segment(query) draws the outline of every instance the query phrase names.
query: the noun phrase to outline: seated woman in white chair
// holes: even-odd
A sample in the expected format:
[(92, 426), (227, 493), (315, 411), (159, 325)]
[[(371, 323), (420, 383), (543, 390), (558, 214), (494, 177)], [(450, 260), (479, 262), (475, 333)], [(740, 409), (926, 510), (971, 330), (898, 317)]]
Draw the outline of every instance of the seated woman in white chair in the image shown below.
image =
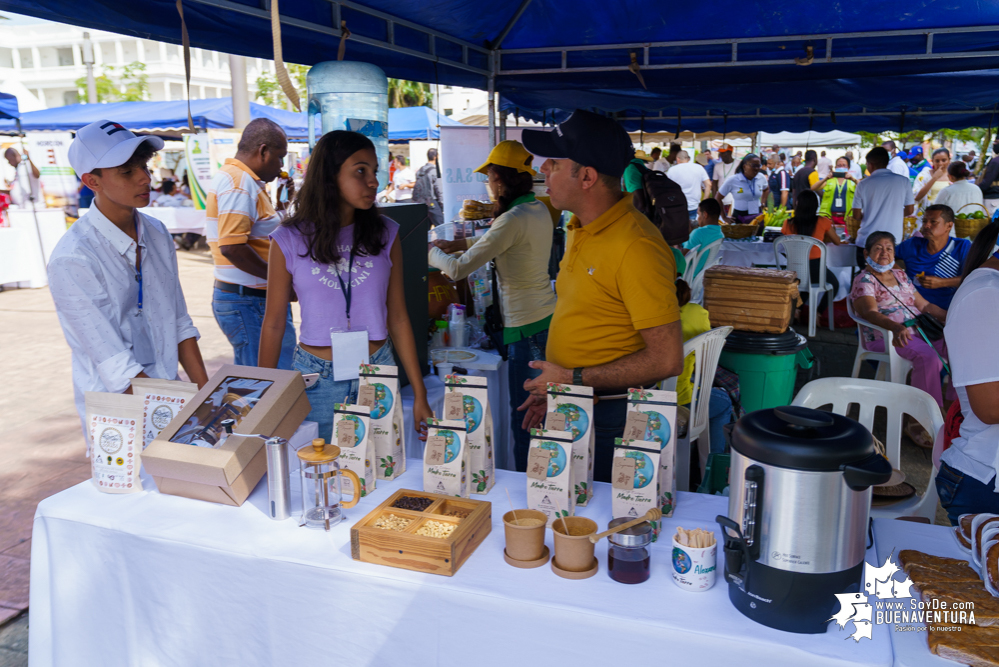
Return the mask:
[[(929, 302), (918, 293), (903, 270), (895, 268), (895, 238), (889, 232), (874, 232), (867, 237), (864, 253), (867, 266), (854, 280), (850, 296), (856, 316), (892, 332), (893, 343), (899, 356), (913, 363), (911, 384), (927, 392), (943, 407), (941, 372), (943, 365), (941, 358), (947, 359), (947, 348), (943, 338), (932, 342), (932, 346), (926, 343), (914, 327), (904, 324), (922, 313), (927, 313), (943, 323), (947, 314), (945, 310)], [(880, 332), (861, 326), (861, 336), (865, 350), (885, 352), (885, 344)], [(947, 400), (954, 400), (952, 387)]]
[[(809, 190), (800, 193), (795, 201), (794, 214), (783, 223), (782, 234), (810, 236), (823, 243), (831, 242), (837, 245), (841, 244), (840, 238), (833, 229), (830, 218), (819, 216), (820, 200), (816, 192)], [(810, 278), (813, 285), (820, 283), (819, 274), (821, 251), (818, 247), (811, 247), (809, 258)], [(826, 283), (832, 286), (832, 294), (835, 295), (839, 289), (839, 283), (834, 273), (826, 267)], [(828, 294), (823, 296), (817, 308), (818, 311), (825, 311)], [(802, 299), (807, 301), (809, 295), (802, 292)]]

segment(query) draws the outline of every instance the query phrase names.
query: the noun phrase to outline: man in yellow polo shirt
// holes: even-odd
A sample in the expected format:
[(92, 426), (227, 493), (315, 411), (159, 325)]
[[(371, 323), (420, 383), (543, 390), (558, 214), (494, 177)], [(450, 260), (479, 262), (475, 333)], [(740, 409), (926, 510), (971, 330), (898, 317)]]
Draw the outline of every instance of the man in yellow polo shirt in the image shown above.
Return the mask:
[(547, 158), (542, 167), (553, 207), (574, 212), (556, 286), (558, 298), (549, 331), (545, 361), (530, 362), (532, 367), (543, 369), (539, 377), (524, 384), (532, 395), (524, 405), (524, 428), (540, 425), (545, 415), (545, 393), (548, 382), (592, 386), (599, 398), (594, 413), (596, 444), (594, 472), (597, 481), (609, 481), (615, 438), (623, 437), (626, 409), (625, 391), (631, 387), (645, 387), (680, 373), (683, 368), (681, 323), (674, 285), (676, 275), (674, 255), (655, 226), (632, 205), (632, 196), (621, 192), (620, 179), (634, 152), (627, 133), (615, 120), (578, 109), (553, 131), (525, 130), (521, 139), (530, 153)]

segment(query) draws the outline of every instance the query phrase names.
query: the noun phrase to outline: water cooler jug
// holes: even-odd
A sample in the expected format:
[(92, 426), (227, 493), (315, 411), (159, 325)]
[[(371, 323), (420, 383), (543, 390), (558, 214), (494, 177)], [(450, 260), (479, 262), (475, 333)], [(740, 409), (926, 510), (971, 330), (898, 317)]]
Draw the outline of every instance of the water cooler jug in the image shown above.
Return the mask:
[(338, 129), (356, 131), (369, 137), (374, 144), (379, 163), (379, 190), (385, 189), (388, 181), (388, 83), (386, 75), (380, 68), (367, 63), (343, 61), (320, 62), (310, 69), (307, 76), (309, 146), (313, 147), (321, 134)]

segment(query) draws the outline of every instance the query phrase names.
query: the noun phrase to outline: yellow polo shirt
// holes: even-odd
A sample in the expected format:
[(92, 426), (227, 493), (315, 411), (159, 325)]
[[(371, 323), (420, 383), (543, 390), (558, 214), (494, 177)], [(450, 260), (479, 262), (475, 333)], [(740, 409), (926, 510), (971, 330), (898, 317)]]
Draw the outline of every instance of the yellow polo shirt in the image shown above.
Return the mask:
[(546, 354), (547, 360), (565, 368), (592, 367), (605, 364), (646, 348), (640, 330), (677, 322), (680, 318), (674, 283), (676, 272), (673, 254), (656, 227), (634, 207), (630, 193), (590, 224), (582, 227), (575, 215), (569, 222), (568, 249), (562, 261), (556, 287), (558, 298), (549, 330)]

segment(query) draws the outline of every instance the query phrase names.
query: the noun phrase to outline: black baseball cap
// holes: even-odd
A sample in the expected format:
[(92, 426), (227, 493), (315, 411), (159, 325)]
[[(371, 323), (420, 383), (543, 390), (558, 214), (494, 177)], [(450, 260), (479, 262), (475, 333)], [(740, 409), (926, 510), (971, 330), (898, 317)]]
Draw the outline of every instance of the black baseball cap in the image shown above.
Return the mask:
[(629, 162), (634, 156), (634, 150), (629, 136), (622, 126), (612, 118), (577, 109), (564, 122), (557, 124), (553, 131), (524, 129), (522, 133), (522, 142), (529, 152), (538, 156), (557, 159), (570, 159), (579, 164), (596, 169), (599, 173), (618, 178), (622, 176)]

